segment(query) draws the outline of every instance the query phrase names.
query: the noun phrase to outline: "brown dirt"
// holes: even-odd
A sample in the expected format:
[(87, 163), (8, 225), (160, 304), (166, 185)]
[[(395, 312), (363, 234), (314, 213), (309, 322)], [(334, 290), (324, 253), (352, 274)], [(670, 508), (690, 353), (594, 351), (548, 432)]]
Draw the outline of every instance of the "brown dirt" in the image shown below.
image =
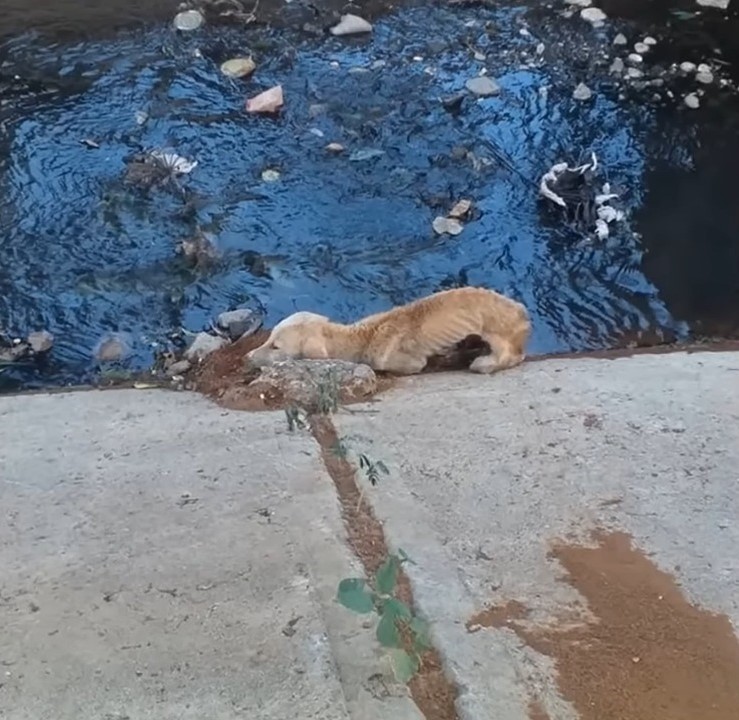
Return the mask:
[[(367, 576), (373, 575), (389, 554), (381, 525), (367, 502), (359, 503), (360, 491), (355, 478), (355, 469), (347, 460), (335, 452), (339, 438), (329, 417), (323, 416), (312, 416), (311, 421), (312, 431), (321, 448), (322, 457), (328, 472), (335, 484), (341, 505), (343, 517), (350, 545), (361, 561)], [(427, 720), (459, 720), (454, 705), (456, 690), (444, 674), (441, 660), (436, 650), (430, 650), (422, 658), (421, 669), (409, 684), (412, 697)], [(414, 608), (412, 590), (407, 575), (401, 570), (398, 580), (398, 597)]]
[(515, 600), (509, 600), (505, 605), (499, 606), (492, 606), (483, 610), (475, 615), (466, 623), (466, 627), (469, 632), (476, 632), (481, 629), (487, 627), (503, 627), (515, 620), (521, 620), (526, 619), (529, 613), (528, 609), (522, 604)]
[(528, 713), (530, 720), (551, 720), (549, 715), (539, 701), (533, 700), (529, 702)]
[[(598, 621), (565, 628), (532, 628), (521, 621), (520, 605), (509, 603), (498, 611), (477, 615), (477, 622), (487, 618), (492, 626), (512, 628), (532, 648), (555, 659), (560, 689), (564, 697), (572, 702), (583, 720), (736, 720), (739, 715), (739, 644), (727, 617), (689, 604), (673, 578), (660, 570), (640, 551), (632, 546), (631, 538), (623, 533), (596, 532), (593, 537), (598, 546), (590, 548), (574, 544), (557, 544), (551, 552), (567, 573), (565, 580), (587, 599), (590, 610)], [(514, 612), (512, 617), (504, 612), (506, 606)]]

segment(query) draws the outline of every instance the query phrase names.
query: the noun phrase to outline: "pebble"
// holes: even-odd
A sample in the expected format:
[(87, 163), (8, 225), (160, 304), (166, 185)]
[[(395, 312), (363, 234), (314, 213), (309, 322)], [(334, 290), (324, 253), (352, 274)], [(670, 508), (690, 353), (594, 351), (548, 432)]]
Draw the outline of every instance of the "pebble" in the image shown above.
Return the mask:
[(587, 7), (581, 11), (580, 15), (582, 19), (596, 26), (601, 25), (607, 18), (606, 14), (601, 9), (594, 7)]
[(53, 347), (54, 341), (54, 336), (49, 332), (45, 330), (33, 332), (28, 335), (26, 341), (34, 353), (44, 353), (49, 351)]
[(653, 46), (657, 44), (657, 40), (654, 37), (648, 36), (643, 39), (643, 43), (648, 46)]
[(568, 5), (573, 5), (578, 6), (584, 8), (588, 7), (592, 4), (592, 0), (566, 0)]
[(685, 61), (680, 64), (680, 70), (686, 73), (691, 73), (696, 70), (696, 66), (693, 62)]
[(626, 37), (621, 33), (620, 33), (615, 36), (613, 43), (615, 45), (626, 45), (628, 41)]
[(645, 54), (650, 50), (650, 46), (643, 42), (637, 42), (634, 46), (635, 52), (641, 55)]
[(349, 14), (345, 14), (341, 18), (339, 23), (329, 30), (333, 35), (338, 36), (371, 32), (373, 28), (371, 24), (360, 16)]
[(242, 308), (221, 313), (218, 317), (216, 323), (218, 328), (226, 332), (230, 339), (235, 341), (246, 335), (252, 335), (261, 327), (263, 320), (262, 314), (250, 308)]
[(713, 82), (714, 77), (711, 71), (705, 72), (699, 70), (696, 75), (696, 80), (701, 83), (705, 84), (709, 84)]
[(191, 367), (190, 361), (185, 359), (175, 362), (167, 368), (167, 372), (172, 376), (179, 376), (183, 375), (188, 372)]
[(333, 153), (340, 153), (344, 151), (344, 146), (339, 143), (335, 142), (331, 142), (325, 146), (326, 150)]
[(700, 105), (700, 101), (696, 93), (690, 93), (684, 97), (684, 102), (687, 107), (693, 109), (698, 109)]
[(199, 332), (196, 336), (193, 342), (185, 353), (185, 358), (189, 361), (200, 361), (208, 355), (224, 346), (228, 344), (228, 340), (225, 338), (208, 334), (204, 332)]
[(589, 87), (583, 83), (579, 83), (574, 90), (572, 96), (575, 100), (586, 101), (592, 98), (593, 93)]
[(261, 179), (265, 182), (277, 182), (280, 178), (280, 172), (274, 169), (265, 169), (261, 174)]
[(176, 15), (173, 22), (176, 29), (182, 31), (191, 31), (200, 27), (204, 21), (203, 15), (198, 10), (187, 10)]
[(609, 72), (612, 74), (620, 74), (624, 72), (625, 66), (624, 61), (619, 57), (615, 57), (610, 67)]
[(254, 72), (256, 67), (255, 63), (251, 57), (244, 57), (242, 58), (233, 58), (228, 60), (221, 64), (220, 68), (222, 73), (229, 77), (238, 78), (247, 76)]
[(93, 356), (97, 361), (102, 363), (109, 362), (118, 362), (130, 353), (130, 348), (122, 336), (116, 334), (112, 334), (101, 339), (96, 345), (93, 351)]
[(627, 56), (627, 60), (631, 63), (636, 65), (640, 64), (644, 61), (643, 60), (642, 56), (636, 53), (632, 53)]
[(710, 7), (725, 10), (729, 7), (730, 0), (697, 0), (698, 4), (705, 7)]
[(461, 233), (463, 229), (462, 223), (457, 219), (438, 216), (434, 220), (432, 224), (433, 229), (438, 235), (447, 234), (455, 236)]
[(643, 72), (637, 68), (629, 67), (626, 72), (627, 77), (634, 79), (643, 77)]
[(496, 80), (487, 76), (479, 76), (466, 81), (465, 85), (467, 89), (474, 94), (485, 97), (497, 95), (500, 93), (501, 89)]

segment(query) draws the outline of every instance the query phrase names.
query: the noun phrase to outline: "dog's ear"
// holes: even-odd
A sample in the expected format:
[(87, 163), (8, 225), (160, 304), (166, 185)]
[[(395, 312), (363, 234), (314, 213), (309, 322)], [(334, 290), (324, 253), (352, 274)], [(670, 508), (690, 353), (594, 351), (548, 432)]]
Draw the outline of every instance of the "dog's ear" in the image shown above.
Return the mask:
[(317, 336), (311, 336), (304, 342), (302, 350), (302, 357), (309, 359), (324, 359), (328, 358), (328, 353), (325, 340), (323, 337)]

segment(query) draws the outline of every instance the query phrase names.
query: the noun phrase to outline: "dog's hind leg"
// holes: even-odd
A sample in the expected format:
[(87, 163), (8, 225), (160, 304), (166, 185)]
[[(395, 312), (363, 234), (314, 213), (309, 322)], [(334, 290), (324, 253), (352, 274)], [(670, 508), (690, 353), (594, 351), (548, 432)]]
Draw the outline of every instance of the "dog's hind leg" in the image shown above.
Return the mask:
[(524, 357), (519, 348), (512, 344), (506, 339), (498, 335), (485, 333), (482, 337), (490, 346), (491, 350), (490, 354), (477, 357), (469, 366), (470, 371), (478, 373), (492, 373), (512, 367), (521, 363)]
[(374, 365), (374, 370), (384, 371), (401, 375), (408, 375), (420, 373), (425, 367), (428, 360), (424, 357), (419, 357), (405, 353), (396, 352)]

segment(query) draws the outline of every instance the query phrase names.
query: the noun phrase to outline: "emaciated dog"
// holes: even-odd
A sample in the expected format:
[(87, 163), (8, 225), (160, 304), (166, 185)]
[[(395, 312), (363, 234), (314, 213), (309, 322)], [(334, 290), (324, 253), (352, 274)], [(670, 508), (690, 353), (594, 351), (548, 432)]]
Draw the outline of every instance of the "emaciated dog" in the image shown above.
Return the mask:
[(491, 290), (480, 288), (467, 287), (442, 291), (388, 311), (375, 314), (349, 325), (332, 322), (325, 316), (309, 312), (297, 312), (284, 319), (275, 326), (265, 343), (248, 354), (249, 361), (258, 366), (289, 359), (337, 359), (366, 364), (376, 370), (405, 375), (422, 372), (430, 357), (446, 353), (470, 336), (478, 336), (490, 346), (491, 354), (476, 357), (468, 368), (475, 373), (491, 373), (512, 367), (522, 362), (531, 328), (528, 312), (523, 305)]

